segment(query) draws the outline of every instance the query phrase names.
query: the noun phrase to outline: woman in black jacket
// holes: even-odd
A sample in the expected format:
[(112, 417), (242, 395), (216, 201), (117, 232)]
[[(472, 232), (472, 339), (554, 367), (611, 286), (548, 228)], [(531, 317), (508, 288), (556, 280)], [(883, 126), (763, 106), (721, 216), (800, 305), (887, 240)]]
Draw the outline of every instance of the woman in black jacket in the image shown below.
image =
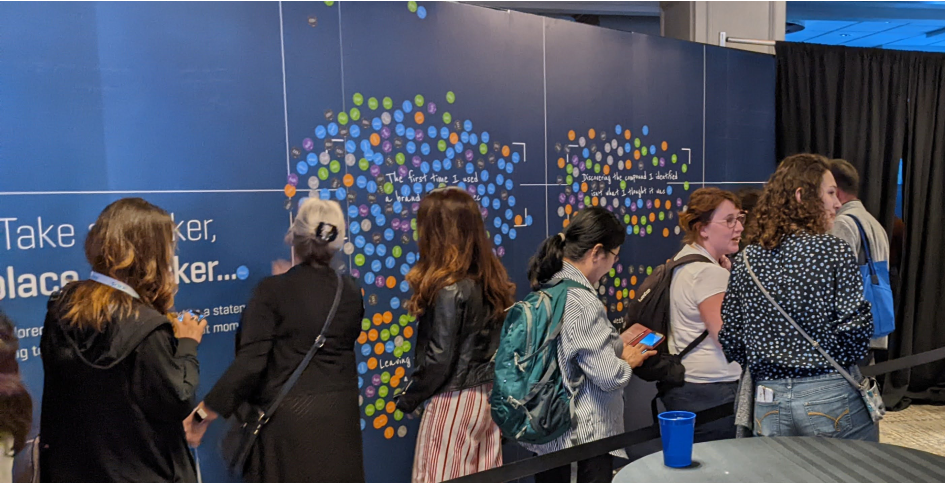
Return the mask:
[[(267, 408), (290, 375), (302, 361), (322, 330), (333, 302), (339, 279), (328, 263), (345, 241), (344, 215), (336, 202), (310, 198), (302, 206), (286, 237), (301, 262), (284, 273), (261, 281), (242, 316), (235, 359), (195, 411), (207, 415), (201, 423), (192, 414), (184, 422), (191, 445), (199, 445), (208, 424), (218, 416), (229, 417), (244, 405)], [(248, 482), (335, 482), (356, 483), (364, 481), (356, 363), (354, 350), (364, 311), (361, 290), (354, 279), (344, 276), (341, 298), (335, 315), (326, 334), (326, 340), (261, 432), (246, 464), (244, 478)]]
[(472, 197), (461, 189), (451, 187), (432, 191), (422, 200), (418, 213), (420, 261), (406, 276), (414, 295), (406, 306), (418, 318), (417, 365), (409, 383), (397, 400), (397, 408), (408, 413), (427, 401), (417, 440), (413, 470), (413, 483), (430, 483), (443, 481), (499, 466), (502, 462), (500, 431), (491, 419), (489, 399), (494, 371), (491, 360), (497, 348), (505, 309), (512, 304), (515, 286), (508, 281), (507, 273), (492, 250), (478, 206)]
[(181, 321), (168, 315), (177, 287), (171, 268), (174, 254), (175, 225), (167, 212), (137, 197), (115, 201), (102, 212), (85, 240), (86, 257), (92, 268), (91, 280), (73, 282), (51, 296), (41, 341), (42, 360), (45, 373), (41, 414), (40, 474), (42, 482), (99, 483), (119, 482), (150, 483), (196, 483), (195, 465), (180, 420), (190, 412), (198, 379), (197, 348), (206, 325), (188, 313)]

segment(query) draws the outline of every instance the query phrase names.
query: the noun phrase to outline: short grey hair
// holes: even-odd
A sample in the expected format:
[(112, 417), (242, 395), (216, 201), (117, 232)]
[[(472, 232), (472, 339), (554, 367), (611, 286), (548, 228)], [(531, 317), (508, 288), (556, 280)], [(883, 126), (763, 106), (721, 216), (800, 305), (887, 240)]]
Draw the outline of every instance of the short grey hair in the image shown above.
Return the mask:
[[(306, 262), (315, 262), (328, 264), (333, 256), (344, 245), (345, 235), (345, 219), (340, 205), (334, 201), (320, 199), (316, 195), (305, 200), (300, 207), (299, 211), (287, 233), (285, 239), (286, 243), (294, 247), (297, 259)], [(330, 242), (326, 242), (319, 238), (318, 229), (320, 224), (331, 225), (338, 231), (335, 239)], [(323, 232), (327, 228), (323, 227)]]

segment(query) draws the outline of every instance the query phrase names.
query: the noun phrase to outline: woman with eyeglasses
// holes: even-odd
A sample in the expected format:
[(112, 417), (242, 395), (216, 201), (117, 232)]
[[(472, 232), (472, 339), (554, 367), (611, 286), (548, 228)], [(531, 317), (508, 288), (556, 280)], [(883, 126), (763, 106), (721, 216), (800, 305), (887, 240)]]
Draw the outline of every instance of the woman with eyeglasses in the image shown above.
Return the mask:
[[(685, 210), (679, 214), (679, 223), (685, 234), (683, 239), (685, 246), (675, 255), (674, 261), (692, 255), (701, 255), (705, 259), (676, 267), (670, 289), (670, 332), (667, 343), (670, 353), (678, 354), (691, 345), (692, 349), (681, 359), (685, 370), (684, 385), (670, 388), (660, 387), (660, 398), (668, 410), (697, 412), (723, 404), (734, 403), (742, 368), (736, 363), (728, 363), (718, 341), (718, 335), (722, 325), (721, 307), (726, 291), (732, 265), (728, 255), (738, 252), (745, 216), (740, 207), (739, 200), (733, 193), (716, 188), (702, 188), (693, 192)], [(696, 428), (695, 442), (703, 442), (735, 437), (734, 415)]]
[(507, 308), (512, 305), (515, 291), (487, 236), (482, 215), (475, 200), (462, 189), (451, 187), (433, 190), (422, 199), (417, 216), (419, 260), (406, 278), (414, 294), (405, 307), (418, 318), (417, 333), (416, 366), (404, 391), (396, 396), (396, 407), (407, 414), (424, 405), (423, 413), (416, 445), (412, 479), (413, 483), (435, 483), (493, 468), (503, 464), (500, 431), (492, 419), (489, 400), (494, 374), (493, 357), (498, 347), (500, 332)]

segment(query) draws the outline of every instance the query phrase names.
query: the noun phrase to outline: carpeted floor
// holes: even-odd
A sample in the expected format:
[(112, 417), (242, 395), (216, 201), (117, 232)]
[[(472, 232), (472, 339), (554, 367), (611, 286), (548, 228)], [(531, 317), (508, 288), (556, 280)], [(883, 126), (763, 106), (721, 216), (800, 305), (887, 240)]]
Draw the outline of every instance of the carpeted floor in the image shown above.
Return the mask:
[(880, 424), (880, 442), (889, 444), (916, 449), (939, 455), (945, 456), (945, 406), (913, 405), (903, 411), (895, 412), (888, 412)]

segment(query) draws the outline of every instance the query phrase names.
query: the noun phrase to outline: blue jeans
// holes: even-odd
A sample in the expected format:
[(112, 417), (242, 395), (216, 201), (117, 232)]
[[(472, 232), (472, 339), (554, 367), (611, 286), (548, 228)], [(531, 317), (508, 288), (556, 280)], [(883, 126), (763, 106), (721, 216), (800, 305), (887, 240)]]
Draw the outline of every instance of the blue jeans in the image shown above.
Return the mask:
[(815, 377), (762, 381), (755, 383), (772, 389), (774, 393), (773, 402), (767, 403), (756, 400), (754, 407), (754, 434), (761, 436), (816, 436), (879, 442), (879, 427), (872, 420), (859, 392), (839, 374), (834, 373)]
[[(687, 382), (682, 386), (667, 390), (660, 398), (668, 411), (687, 411), (695, 413), (724, 404), (734, 405), (739, 381), (732, 382), (704, 383)], [(736, 432), (734, 415), (695, 427), (694, 438), (695, 443), (735, 438)]]

